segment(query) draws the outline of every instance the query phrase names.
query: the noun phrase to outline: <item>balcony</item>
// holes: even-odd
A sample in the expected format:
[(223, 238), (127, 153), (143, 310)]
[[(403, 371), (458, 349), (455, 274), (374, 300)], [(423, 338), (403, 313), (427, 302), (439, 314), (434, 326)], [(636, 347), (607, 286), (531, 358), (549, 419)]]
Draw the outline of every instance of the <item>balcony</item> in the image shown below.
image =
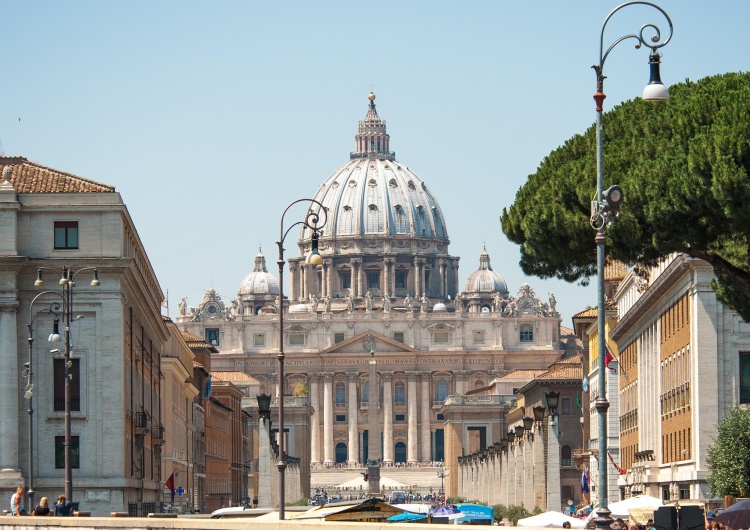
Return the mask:
[(165, 442), (165, 438), (164, 429), (163, 425), (159, 424), (153, 427), (152, 432), (152, 436), (153, 444), (157, 446), (162, 446)]
[(148, 420), (149, 418), (146, 412), (137, 412), (134, 419), (135, 435), (138, 436), (144, 436), (148, 431)]

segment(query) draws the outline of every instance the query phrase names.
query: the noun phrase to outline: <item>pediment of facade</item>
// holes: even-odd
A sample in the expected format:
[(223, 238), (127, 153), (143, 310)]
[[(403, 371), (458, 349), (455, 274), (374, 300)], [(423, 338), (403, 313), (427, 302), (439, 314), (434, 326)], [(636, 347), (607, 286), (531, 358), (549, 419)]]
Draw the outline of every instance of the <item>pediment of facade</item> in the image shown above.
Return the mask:
[(379, 353), (417, 353), (416, 349), (373, 331), (367, 330), (321, 351), (322, 354), (369, 354), (371, 350), (370, 341), (375, 340), (374, 348), (376, 355)]

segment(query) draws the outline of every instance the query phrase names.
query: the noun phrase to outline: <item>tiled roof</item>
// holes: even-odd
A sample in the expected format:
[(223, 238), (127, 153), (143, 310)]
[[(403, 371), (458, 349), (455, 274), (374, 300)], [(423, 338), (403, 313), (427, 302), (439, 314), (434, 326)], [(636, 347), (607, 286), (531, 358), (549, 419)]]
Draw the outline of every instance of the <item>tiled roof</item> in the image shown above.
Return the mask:
[(510, 378), (520, 378), (525, 379), (537, 377), (537, 376), (542, 373), (546, 370), (531, 370), (517, 369), (510, 372), (499, 377), (499, 379)]
[(17, 193), (110, 193), (115, 191), (115, 187), (50, 168), (28, 160), (23, 157), (0, 157), (0, 176), (2, 176), (6, 166), (11, 168), (12, 174), (10, 180)]
[(235, 371), (213, 371), (212, 376), (215, 380), (219, 381), (234, 382), (258, 382), (258, 380), (251, 376), (243, 372)]
[(561, 367), (555, 370), (551, 370), (538, 376), (536, 379), (541, 379), (566, 380), (573, 379), (578, 380), (582, 380), (583, 376), (583, 371), (582, 367), (579, 363), (578, 365), (572, 365)]
[(598, 308), (588, 308), (574, 315), (573, 314), (573, 318), (594, 318), (597, 316), (598, 312)]
[(181, 333), (186, 342), (200, 342), (204, 340), (200, 337), (186, 330), (181, 330)]
[(575, 333), (573, 329), (564, 326), (560, 326), (560, 335), (563, 336), (570, 335), (574, 335)]
[(627, 266), (621, 261), (607, 258), (606, 261), (604, 271), (604, 279), (612, 281), (613, 280), (622, 280), (626, 277), (627, 273)]

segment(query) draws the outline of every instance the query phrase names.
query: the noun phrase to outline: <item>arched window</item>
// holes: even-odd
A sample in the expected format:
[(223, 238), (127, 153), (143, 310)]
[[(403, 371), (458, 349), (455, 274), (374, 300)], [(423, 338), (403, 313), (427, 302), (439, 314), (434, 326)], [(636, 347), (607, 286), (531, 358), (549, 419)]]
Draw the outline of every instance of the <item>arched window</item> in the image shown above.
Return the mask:
[(436, 388), (436, 401), (443, 401), (447, 398), (448, 394), (448, 382), (442, 379), (437, 381)]
[(363, 394), (362, 401), (364, 402), (368, 402), (369, 404), (369, 381), (365, 381), (363, 387)]
[(403, 463), (407, 461), (406, 446), (405, 442), (398, 442), (395, 444), (394, 457), (395, 462), (401, 462)]
[(561, 449), (561, 466), (571, 466), (572, 464), (571, 452), (571, 447), (565, 444)]
[(345, 463), (347, 460), (348, 453), (346, 444), (342, 442), (336, 443), (335, 451), (335, 455), (336, 463)]
[(335, 404), (342, 404), (346, 403), (345, 394), (345, 386), (343, 382), (341, 382), (336, 384), (335, 391)]
[(482, 380), (477, 380), (474, 385), (474, 389), (478, 389), (486, 387)]
[(405, 387), (403, 382), (397, 382), (395, 385), (395, 398), (394, 403), (401, 404), (405, 403)]

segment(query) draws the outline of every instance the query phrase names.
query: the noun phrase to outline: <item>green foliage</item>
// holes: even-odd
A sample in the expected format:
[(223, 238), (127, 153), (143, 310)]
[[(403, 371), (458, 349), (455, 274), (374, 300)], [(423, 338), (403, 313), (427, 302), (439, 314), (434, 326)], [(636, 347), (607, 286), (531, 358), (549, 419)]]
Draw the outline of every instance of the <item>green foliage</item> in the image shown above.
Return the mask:
[[(730, 73), (671, 86), (669, 101), (656, 103), (638, 99), (621, 104), (603, 116), (604, 152), (604, 189), (617, 182), (624, 190), (624, 202), (619, 218), (606, 230), (608, 255), (630, 264), (653, 265), (673, 252), (681, 252), (709, 262), (717, 274), (715, 288), (721, 300), (737, 310), (746, 321), (750, 321), (750, 118), (750, 73)], [(546, 157), (517, 193), (515, 203), (501, 213), (502, 230), (508, 238), (521, 246), (521, 266), (526, 274), (585, 282), (597, 272), (594, 233), (589, 224), (590, 204), (596, 193), (596, 138), (594, 125), (582, 135), (576, 135)]]
[(307, 499), (302, 498), (304, 499), (299, 499), (298, 501), (292, 502), (286, 502), (285, 505), (286, 507), (297, 506), (308, 506), (308, 504)]
[(531, 514), (532, 516), (534, 515), (538, 515), (544, 513), (542, 509), (537, 505), (538, 506), (535, 506)]
[(307, 397), (309, 394), (309, 384), (305, 381), (295, 381), (292, 386), (292, 396), (297, 397)]
[[(508, 506), (501, 504), (493, 505), (493, 515), (496, 521), (501, 521), (505, 519), (511, 522), (514, 526), (517, 525), (518, 520), (528, 517), (530, 514), (522, 505), (512, 505)], [(535, 511), (538, 509), (538, 506)]]
[(706, 462), (710, 473), (706, 479), (714, 496), (733, 495), (739, 497), (745, 497), (750, 491), (750, 411), (737, 406), (728, 412), (717, 426), (717, 436), (713, 445), (709, 447)]
[(466, 501), (465, 497), (461, 497), (458, 496), (454, 497), (449, 497), (448, 499), (451, 505), (454, 506), (458, 504), (465, 503)]

